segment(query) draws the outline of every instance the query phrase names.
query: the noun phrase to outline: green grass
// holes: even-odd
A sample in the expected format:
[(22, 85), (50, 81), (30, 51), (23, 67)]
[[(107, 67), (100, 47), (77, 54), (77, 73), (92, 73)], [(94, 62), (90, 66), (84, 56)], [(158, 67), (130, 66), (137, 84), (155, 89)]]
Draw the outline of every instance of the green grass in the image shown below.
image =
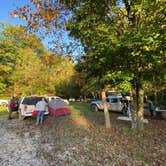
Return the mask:
[(74, 115), (84, 115), (87, 114), (85, 115), (89, 114), (90, 110), (90, 105), (86, 103), (82, 104), (84, 103), (78, 102), (74, 102), (70, 104), (70, 107), (72, 111), (73, 116)]
[(0, 106), (0, 118), (6, 117), (8, 115), (7, 108), (8, 107), (4, 107)]

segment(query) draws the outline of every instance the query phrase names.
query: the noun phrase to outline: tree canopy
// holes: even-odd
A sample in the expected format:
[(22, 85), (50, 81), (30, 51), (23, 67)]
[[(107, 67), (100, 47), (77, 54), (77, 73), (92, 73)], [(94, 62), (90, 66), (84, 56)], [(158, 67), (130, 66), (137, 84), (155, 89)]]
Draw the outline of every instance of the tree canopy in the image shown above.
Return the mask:
[[(46, 50), (39, 38), (35, 35), (31, 33), (27, 33), (22, 26), (19, 27), (11, 25), (2, 24), (1, 29), (0, 48), (0, 73), (1, 71), (0, 80), (0, 89), (1, 93), (6, 93), (6, 95), (19, 95), (42, 94), (57, 94), (57, 86), (63, 82), (70, 82), (70, 77), (74, 76), (74, 63), (70, 56), (55, 55), (50, 52), (46, 51)], [(60, 89), (65, 89), (62, 85)]]
[(164, 1), (155, 1), (151, 2), (147, 1), (123, 1), (119, 4), (106, 1), (102, 2), (84, 1), (78, 9), (74, 10), (74, 16), (69, 22), (67, 28), (71, 31), (70, 35), (74, 36), (75, 38), (79, 38), (85, 47), (86, 56), (81, 62), (82, 70), (92, 79), (96, 79), (104, 85), (108, 85), (115, 86), (119, 83), (131, 84), (131, 89), (133, 97), (135, 114), (136, 119), (141, 122), (143, 118), (143, 95), (144, 83), (147, 81), (151, 82), (157, 78), (164, 84), (165, 80), (165, 71), (164, 66), (166, 61), (164, 45), (165, 37), (164, 31), (166, 27), (164, 23), (165, 18), (164, 16), (165, 10), (164, 5)]
[(18, 8), (12, 14), (18, 16), (28, 21), (28, 27), (33, 30), (42, 28), (48, 33), (56, 34), (61, 28), (69, 30), (71, 36), (80, 41), (83, 45), (85, 54), (84, 53), (83, 58), (80, 59), (78, 68), (86, 78), (86, 82), (93, 82), (96, 87), (96, 83), (102, 88), (108, 85), (112, 87), (122, 86), (123, 85), (126, 90), (131, 89), (134, 103), (133, 102), (134, 110), (134, 121), (141, 122), (136, 124), (139, 126), (143, 121), (143, 105), (144, 87), (145, 83), (151, 82), (152, 83), (158, 81), (163, 85), (165, 82), (165, 54), (165, 34), (164, 32), (166, 28), (165, 21), (165, 4), (164, 0), (145, 1), (139, 0), (136, 1), (132, 0), (115, 0), (107, 1), (93, 0), (89, 1), (85, 0), (73, 1), (63, 0), (46, 0), (31, 0), (33, 6), (25, 6), (22, 8)]

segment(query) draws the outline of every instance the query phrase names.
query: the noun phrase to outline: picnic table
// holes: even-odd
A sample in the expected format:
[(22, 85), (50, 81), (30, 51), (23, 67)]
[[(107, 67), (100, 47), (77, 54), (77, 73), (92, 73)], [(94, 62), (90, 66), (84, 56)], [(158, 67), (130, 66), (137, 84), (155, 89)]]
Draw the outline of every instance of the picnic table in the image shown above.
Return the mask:
[(156, 119), (160, 119), (158, 120), (164, 119), (163, 113), (166, 112), (166, 106), (159, 106), (161, 107), (156, 107), (155, 111), (156, 115)]
[[(129, 115), (127, 116), (121, 116), (117, 117), (118, 120), (131, 121), (132, 121), (131, 110), (129, 109), (127, 114)], [(147, 125), (148, 121), (147, 119), (143, 119), (143, 123), (146, 123)]]

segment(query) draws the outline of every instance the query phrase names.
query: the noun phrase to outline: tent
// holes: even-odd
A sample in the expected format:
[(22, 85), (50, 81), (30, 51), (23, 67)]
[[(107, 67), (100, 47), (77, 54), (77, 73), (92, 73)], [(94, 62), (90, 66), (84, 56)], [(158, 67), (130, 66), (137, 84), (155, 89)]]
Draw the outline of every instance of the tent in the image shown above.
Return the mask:
[(57, 98), (55, 99), (51, 99), (51, 100), (48, 104), (48, 110), (50, 115), (58, 117), (58, 116), (69, 115), (71, 114), (69, 107), (67, 105), (63, 100)]

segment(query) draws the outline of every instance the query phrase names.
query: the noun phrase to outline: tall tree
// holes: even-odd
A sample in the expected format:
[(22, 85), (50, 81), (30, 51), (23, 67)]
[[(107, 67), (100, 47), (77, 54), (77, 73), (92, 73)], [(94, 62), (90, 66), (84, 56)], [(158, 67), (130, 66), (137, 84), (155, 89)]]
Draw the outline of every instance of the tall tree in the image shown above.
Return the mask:
[[(165, 10), (164, 5), (164, 1), (155, 1), (151, 2), (143, 1), (122, 1), (119, 6), (117, 4), (106, 1), (97, 3), (93, 1), (85, 1), (75, 12), (73, 18), (68, 25), (68, 27), (71, 31), (71, 35), (80, 39), (85, 46), (85, 51), (87, 52), (86, 65), (93, 69), (88, 72), (90, 76), (97, 78), (98, 75), (101, 81), (107, 80), (112, 82), (114, 78), (117, 83), (125, 80), (129, 77), (128, 81), (132, 84), (133, 107), (133, 120), (132, 127), (137, 128), (143, 128), (143, 89), (144, 81), (148, 80), (151, 81), (155, 74), (159, 78), (164, 78), (165, 73), (164, 69), (160, 74), (158, 72), (165, 63), (165, 54), (163, 46), (163, 43), (165, 39), (164, 31), (165, 27), (164, 22), (165, 17), (164, 16)], [(120, 77), (119, 73), (123, 73), (123, 77)], [(116, 77), (113, 77), (113, 73), (116, 73)], [(158, 24), (155, 23), (159, 20)]]
[[(77, 1), (69, 1), (65, 0), (61, 1), (56, 1), (47, 0), (49, 1), (31, 0), (36, 7), (35, 14), (31, 15), (29, 11), (35, 11), (33, 10), (28, 10), (27, 7), (18, 9), (15, 15), (23, 16), (25, 15), (30, 24), (33, 28), (40, 27), (46, 24), (46, 28), (50, 31), (55, 32), (57, 27), (62, 27), (66, 21), (65, 16), (69, 15), (71, 19), (67, 27), (70, 31), (70, 35), (80, 40), (84, 47), (86, 54), (86, 66), (89, 71), (87, 70), (89, 77), (93, 78), (102, 83), (102, 85), (113, 84), (120, 82), (126, 81), (131, 83), (134, 104), (133, 121), (132, 126), (135, 128), (143, 128), (143, 90), (144, 80), (152, 80), (152, 75), (161, 78), (165, 75), (165, 71), (159, 73), (161, 66), (164, 66), (165, 60), (165, 53), (164, 48), (165, 36), (164, 32), (165, 28), (165, 5), (164, 0), (145, 1), (143, 0), (113, 0), (109, 1), (105, 0), (101, 1), (97, 0), (88, 1), (84, 0)], [(69, 9), (73, 10), (73, 15), (69, 13)]]
[(1, 78), (0, 76), (1, 86), (1, 90), (3, 87), (3, 92), (7, 92), (12, 94), (10, 95), (15, 95), (14, 92), (14, 84), (13, 75), (16, 69), (16, 67), (22, 55), (20, 55), (20, 51), (27, 48), (31, 49), (34, 53), (39, 55), (44, 49), (44, 47), (38, 37), (33, 34), (29, 33), (28, 35), (25, 30), (22, 26), (19, 26), (19, 27), (8, 24), (1, 23), (1, 28), (0, 35), (1, 33), (0, 42), (0, 66)]
[(64, 95), (68, 93), (61, 93), (62, 91), (65, 92), (61, 89), (65, 88), (65, 84), (67, 84), (70, 82), (71, 78), (74, 74), (74, 64), (72, 59), (68, 56), (57, 55), (51, 54), (46, 54), (41, 57), (41, 59), (43, 66), (43, 70), (45, 71), (43, 76), (45, 79), (45, 88), (47, 89), (47, 93), (52, 94), (60, 94), (60, 96), (66, 96)]

